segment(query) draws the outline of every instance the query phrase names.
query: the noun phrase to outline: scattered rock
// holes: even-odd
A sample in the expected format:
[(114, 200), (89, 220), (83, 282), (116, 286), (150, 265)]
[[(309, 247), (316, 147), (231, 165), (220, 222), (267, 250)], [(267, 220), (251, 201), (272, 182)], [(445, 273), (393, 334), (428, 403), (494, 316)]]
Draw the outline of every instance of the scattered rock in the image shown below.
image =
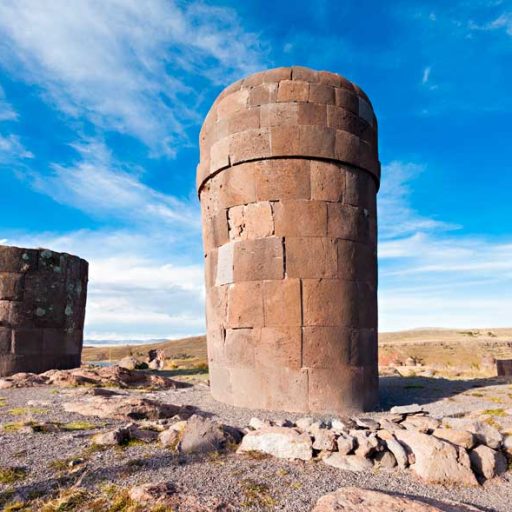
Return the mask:
[(356, 445), (356, 441), (355, 437), (348, 434), (343, 434), (343, 433), (338, 436), (337, 443), (339, 453), (343, 455), (347, 455), (353, 451)]
[(418, 414), (425, 413), (424, 409), (418, 404), (410, 404), (412, 405), (400, 406), (395, 406), (390, 409), (390, 412), (394, 414), (405, 414), (409, 415), (414, 414)]
[(179, 443), (181, 439), (181, 432), (177, 430), (170, 429), (161, 432), (158, 437), (160, 442), (162, 446), (169, 448), (175, 451), (177, 450)]
[(159, 432), (149, 429), (145, 429), (139, 428), (139, 426), (132, 423), (125, 427), (128, 431), (131, 440), (136, 440), (148, 443), (154, 442), (159, 436)]
[(187, 454), (196, 453), (206, 453), (214, 451), (219, 451), (224, 449), (226, 445), (226, 436), (224, 431), (222, 425), (208, 418), (196, 415), (193, 415), (187, 422), (181, 434), (181, 440), (178, 448), (180, 452)]
[(96, 445), (103, 446), (112, 446), (119, 445), (127, 443), (130, 439), (130, 434), (128, 430), (124, 428), (118, 428), (118, 429), (106, 432), (96, 434), (92, 438), (92, 443)]
[(357, 426), (362, 428), (367, 429), (374, 431), (379, 430), (380, 426), (379, 422), (374, 420), (370, 418), (360, 418), (357, 417), (353, 418)]
[(443, 418), (442, 424), (450, 428), (469, 431), (475, 435), (476, 441), (489, 447), (495, 449), (500, 448), (503, 440), (503, 436), (497, 429), (486, 423), (479, 421), (474, 421), (469, 419), (459, 418)]
[(362, 457), (369, 457), (376, 451), (379, 446), (379, 441), (376, 434), (372, 432), (364, 431), (353, 430), (349, 433), (356, 438), (356, 444), (355, 455)]
[(262, 420), (256, 417), (253, 417), (249, 422), (249, 427), (256, 430), (262, 428), (270, 426), (272, 426), (272, 423), (268, 420)]
[(169, 483), (161, 483), (157, 484), (149, 484), (139, 485), (131, 488), (129, 492), (129, 496), (131, 500), (141, 505), (154, 506), (163, 502), (167, 501), (169, 497), (173, 495), (176, 491), (174, 486)]
[(132, 356), (126, 356), (119, 361), (118, 364), (119, 367), (122, 368), (129, 370), (134, 370), (137, 368), (138, 362), (136, 358)]
[(464, 430), (460, 430), (448, 428), (436, 428), (432, 434), (436, 437), (448, 441), (452, 443), (463, 447), (467, 449), (471, 449), (475, 444), (475, 436), (470, 432)]
[(406, 452), (404, 448), (395, 438), (391, 436), (391, 437), (385, 440), (386, 446), (387, 448), (394, 456), (398, 466), (401, 469), (405, 469), (408, 465), (408, 457)]
[(417, 430), (423, 433), (430, 433), (434, 430), (439, 427), (440, 421), (436, 419), (429, 416), (414, 415), (412, 416), (408, 416), (400, 425), (409, 430)]
[(330, 430), (326, 429), (318, 429), (314, 434), (313, 449), (321, 451), (334, 451), (336, 448), (336, 436), (334, 432)]
[(507, 460), (503, 454), (484, 445), (481, 445), (470, 451), (469, 455), (471, 463), (471, 466), (476, 473), (484, 478), (489, 479), (501, 474), (507, 470)]
[(374, 459), (374, 464), (378, 467), (386, 469), (391, 469), (397, 466), (397, 461), (394, 455), (389, 451), (382, 451), (377, 453)]
[(192, 413), (189, 408), (170, 404), (166, 404), (159, 401), (135, 397), (113, 396), (109, 397), (95, 396), (90, 398), (64, 403), (63, 408), (68, 412), (72, 412), (80, 414), (84, 416), (94, 416), (102, 418), (127, 419), (136, 420), (148, 419), (152, 420), (172, 417), (176, 415), (184, 415), (188, 418)]
[(313, 418), (309, 417), (305, 417), (298, 419), (295, 423), (295, 425), (300, 429), (304, 431), (308, 431), (308, 430), (314, 422)]
[(451, 502), (433, 505), (405, 496), (393, 495), (382, 492), (352, 487), (345, 487), (339, 489), (320, 498), (311, 512), (405, 512), (479, 512), (477, 508), (457, 503), (457, 504)]
[(469, 457), (463, 448), (422, 433), (405, 430), (397, 430), (394, 434), (396, 438), (414, 457), (414, 462), (411, 467), (419, 477), (429, 483), (475, 485), (479, 485), (471, 469)]
[(356, 472), (365, 471), (372, 469), (373, 465), (372, 461), (366, 458), (354, 455), (343, 455), (339, 452), (335, 452), (330, 455), (324, 458), (323, 462), (328, 465), (339, 469)]
[(278, 458), (308, 460), (312, 459), (312, 444), (310, 436), (293, 428), (277, 427), (266, 427), (264, 428), (250, 432), (245, 435), (240, 446), (237, 451), (237, 453), (256, 451), (269, 454)]

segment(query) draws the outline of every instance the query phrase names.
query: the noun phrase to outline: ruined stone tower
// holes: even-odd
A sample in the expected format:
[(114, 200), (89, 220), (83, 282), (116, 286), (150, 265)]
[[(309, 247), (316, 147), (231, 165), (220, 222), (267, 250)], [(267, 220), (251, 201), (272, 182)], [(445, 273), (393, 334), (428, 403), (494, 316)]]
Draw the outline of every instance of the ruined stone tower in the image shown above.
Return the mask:
[(87, 289), (88, 263), (83, 259), (63, 253), (58, 253), (44, 249), (25, 249), (14, 247), (0, 246), (0, 377), (19, 372), (43, 372), (50, 369), (62, 369), (80, 366)]
[(366, 410), (376, 406), (378, 389), (377, 330), (376, 195), (380, 178), (376, 118), (368, 98), (361, 89), (337, 74), (296, 67), (267, 70), (236, 82), (221, 93), (210, 110), (201, 131), (197, 185), (202, 211), (205, 260), (208, 353), (212, 394), (217, 400), (238, 406), (289, 411), (332, 413)]

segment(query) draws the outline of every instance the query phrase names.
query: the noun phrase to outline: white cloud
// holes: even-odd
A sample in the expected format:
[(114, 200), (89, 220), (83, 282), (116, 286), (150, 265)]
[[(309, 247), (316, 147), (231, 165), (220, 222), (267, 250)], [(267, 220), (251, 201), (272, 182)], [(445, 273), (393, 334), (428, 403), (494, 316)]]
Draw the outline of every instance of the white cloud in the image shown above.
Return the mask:
[(0, 85), (0, 122), (5, 121), (14, 121), (19, 117), (12, 107), (7, 101), (5, 97), (5, 94), (2, 87)]
[(89, 140), (73, 145), (80, 158), (70, 166), (54, 164), (50, 175), (34, 172), (29, 173), (35, 189), (48, 195), (58, 202), (81, 210), (94, 217), (122, 220), (128, 222), (146, 223), (167, 226), (171, 225), (184, 226), (198, 233), (200, 225), (197, 205), (181, 201), (172, 196), (164, 194), (140, 182), (143, 170), (135, 166), (129, 166), (117, 161), (103, 142), (96, 140)]
[(18, 163), (20, 159), (31, 159), (34, 155), (24, 147), (17, 135), (11, 134), (3, 136), (0, 132), (0, 164)]
[(257, 35), (244, 33), (234, 12), (230, 9), (210, 6), (197, 2), (183, 3), (170, 0), (153, 0), (145, 3), (135, 0), (91, 0), (76, 2), (61, 0), (21, 0), (0, 3), (0, 60), (14, 75), (42, 87), (48, 100), (67, 114), (77, 118), (84, 116), (101, 129), (112, 130), (131, 135), (141, 140), (156, 153), (175, 154), (177, 144), (186, 140), (187, 126), (201, 122), (194, 108), (202, 94), (192, 87), (191, 76), (213, 83), (227, 83), (235, 76), (251, 72), (260, 66), (261, 48)]
[(473, 21), (469, 21), (469, 26), (470, 30), (483, 31), (491, 31), (504, 30), (507, 35), (512, 36), (512, 12), (505, 12), (493, 20), (489, 22), (485, 23), (477, 23)]
[(422, 84), (426, 84), (429, 80), (431, 71), (431, 67), (429, 66), (428, 66), (424, 69), (422, 77)]
[(412, 184), (422, 171), (423, 166), (394, 162), (383, 168), (382, 195), (379, 199), (379, 224), (380, 228), (379, 253), (379, 303), (380, 329), (385, 331), (429, 326), (434, 327), (502, 327), (512, 325), (510, 313), (512, 309), (512, 242), (490, 240), (483, 236), (454, 233), (456, 227), (442, 221), (420, 215), (411, 205)]
[(186, 242), (174, 240), (164, 231), (95, 231), (83, 230), (65, 234), (45, 233), (34, 235), (14, 235), (5, 242), (10, 244), (31, 247), (44, 247), (79, 255), (89, 261), (89, 285), (85, 335), (87, 339), (109, 340), (174, 338), (183, 336), (200, 334), (205, 331), (204, 316), (204, 294), (202, 256), (200, 246), (183, 254), (183, 246)]

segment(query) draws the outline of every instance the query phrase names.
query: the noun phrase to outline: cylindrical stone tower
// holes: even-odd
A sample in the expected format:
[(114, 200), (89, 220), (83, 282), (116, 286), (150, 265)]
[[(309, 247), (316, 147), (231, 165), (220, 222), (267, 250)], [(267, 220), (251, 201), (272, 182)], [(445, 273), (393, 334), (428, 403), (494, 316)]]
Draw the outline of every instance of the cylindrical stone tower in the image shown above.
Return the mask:
[(201, 158), (196, 179), (202, 211), (206, 283), (207, 334), (211, 389), (214, 398), (233, 405), (285, 411), (335, 413), (368, 410), (377, 405), (378, 381), (377, 352), (377, 322), (376, 197), (380, 174), (377, 145), (377, 123), (372, 107), (363, 90), (337, 74), (296, 67), (267, 70), (234, 83), (220, 94), (208, 114), (200, 134)]
[(0, 246), (0, 377), (19, 372), (43, 372), (50, 369), (66, 369), (80, 366), (88, 277), (88, 263), (79, 257), (43, 249), (26, 249), (14, 247)]

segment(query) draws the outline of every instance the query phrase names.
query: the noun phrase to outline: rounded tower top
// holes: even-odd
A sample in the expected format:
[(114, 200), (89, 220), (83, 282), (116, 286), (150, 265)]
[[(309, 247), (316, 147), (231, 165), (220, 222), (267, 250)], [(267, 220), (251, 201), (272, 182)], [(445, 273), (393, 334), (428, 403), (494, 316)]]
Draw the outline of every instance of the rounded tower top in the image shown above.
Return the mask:
[(377, 122), (371, 103), (366, 94), (356, 85), (338, 74), (294, 66), (277, 68), (253, 74), (232, 84), (222, 91), (213, 104), (203, 124), (200, 135), (200, 162), (197, 172), (197, 187), (199, 194), (203, 185), (209, 178), (225, 168), (245, 162), (257, 160), (289, 157), (337, 161), (362, 169), (370, 173), (379, 185), (380, 175), (380, 164), (378, 159)]

